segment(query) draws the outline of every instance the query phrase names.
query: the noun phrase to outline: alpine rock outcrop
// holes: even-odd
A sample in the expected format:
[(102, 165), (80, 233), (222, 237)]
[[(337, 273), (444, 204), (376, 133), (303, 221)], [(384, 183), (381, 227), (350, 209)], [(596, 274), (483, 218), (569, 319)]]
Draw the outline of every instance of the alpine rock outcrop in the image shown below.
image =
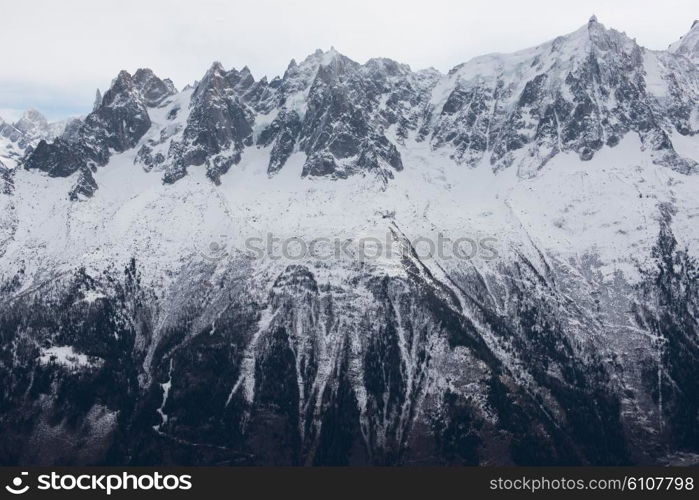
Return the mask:
[(19, 120), (12, 124), (6, 122), (0, 117), (0, 162), (6, 169), (13, 168), (42, 140), (52, 140), (63, 133), (72, 120), (68, 120), (51, 123), (40, 113), (33, 108), (25, 112)]

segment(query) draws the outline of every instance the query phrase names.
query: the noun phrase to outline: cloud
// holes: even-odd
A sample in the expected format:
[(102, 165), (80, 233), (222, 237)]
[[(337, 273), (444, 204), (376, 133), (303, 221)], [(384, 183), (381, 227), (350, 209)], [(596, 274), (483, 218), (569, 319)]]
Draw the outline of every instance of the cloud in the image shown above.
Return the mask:
[(216, 0), (183, 1), (179, 0), (119, 1), (76, 0), (61, 2), (49, 0), (28, 0), (3, 4), (0, 36), (3, 58), (0, 68), (0, 108), (22, 108), (30, 105), (54, 115), (88, 112), (96, 87), (106, 88), (120, 69), (134, 70), (143, 66), (152, 68), (159, 75), (172, 78), (179, 87), (200, 78), (214, 59), (229, 67), (249, 66), (255, 77), (280, 75), (291, 58), (301, 59), (316, 49), (334, 47), (360, 63), (371, 57), (389, 57), (417, 68), (432, 66), (444, 71), (481, 53), (516, 51), (574, 30), (585, 23), (593, 12), (603, 24), (628, 32), (643, 45), (660, 50), (686, 32), (696, 15), (695, 0), (648, 2), (635, 0), (568, 2), (560, 0), (504, 1), (491, 0), (461, 1), (437, 0), (424, 1), (358, 0), (353, 2), (324, 0), (235, 2)]

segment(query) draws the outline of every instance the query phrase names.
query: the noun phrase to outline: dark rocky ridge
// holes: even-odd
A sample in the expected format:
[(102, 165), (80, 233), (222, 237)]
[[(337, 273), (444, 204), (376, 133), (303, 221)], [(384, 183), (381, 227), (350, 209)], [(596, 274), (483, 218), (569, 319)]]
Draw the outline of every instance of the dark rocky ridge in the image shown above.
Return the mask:
[(175, 91), (171, 84), (160, 80), (149, 70), (138, 70), (133, 79), (127, 71), (122, 71), (112, 83), (111, 88), (105, 93), (99, 106), (82, 121), (53, 142), (41, 141), (24, 163), (24, 168), (41, 170), (54, 177), (67, 177), (79, 171), (77, 183), (71, 194), (71, 199), (77, 199), (78, 193), (88, 197), (98, 188), (92, 176), (92, 170), (108, 163), (112, 151), (118, 153), (134, 148), (142, 136), (149, 130), (151, 124), (146, 103), (160, 101)]
[[(468, 163), (478, 162), (490, 151), (490, 164), (497, 168), (506, 168), (514, 164), (526, 175), (532, 175), (556, 153), (574, 150), (582, 160), (589, 160), (603, 146), (615, 146), (626, 133), (634, 132), (639, 135), (644, 147), (657, 153), (657, 161), (684, 173), (696, 171), (696, 162), (676, 155), (668, 134), (674, 129), (684, 135), (697, 133), (687, 121), (692, 108), (690, 97), (681, 90), (676, 77), (681, 75), (696, 79), (696, 70), (671, 57), (664, 61), (673, 70), (668, 83), (672, 95), (669, 112), (648, 89), (644, 64), (645, 50), (623, 34), (605, 28), (592, 18), (587, 26), (570, 35), (556, 39), (539, 47), (510, 70), (520, 72), (532, 67), (536, 75), (527, 81), (519, 93), (521, 82), (502, 74), (479, 80), (467, 80), (469, 63), (453, 69), (457, 83), (444, 105), (438, 118), (433, 143), (437, 148), (447, 143), (454, 145), (456, 159)], [(518, 155), (524, 148), (530, 154)], [(501, 64), (507, 65), (506, 55)], [(457, 77), (463, 71), (465, 78)]]
[[(628, 133), (638, 134), (645, 149), (652, 151), (655, 161), (685, 174), (697, 171), (696, 162), (678, 155), (672, 144), (671, 134), (693, 135), (697, 132), (693, 117), (698, 70), (682, 50), (653, 54), (624, 35), (593, 20), (576, 32), (518, 54), (485, 56), (454, 68), (446, 78), (431, 70), (418, 72), (388, 59), (373, 59), (362, 65), (334, 51), (318, 51), (299, 64), (293, 60), (281, 78), (255, 81), (248, 68), (227, 71), (216, 62), (194, 89), (187, 109), (171, 108), (171, 120), (185, 113), (187, 122), (174, 132), (166, 127), (139, 146), (137, 163), (163, 171), (163, 182), (177, 182), (191, 166), (205, 165), (207, 175), (217, 184), (248, 147), (271, 147), (268, 175), (278, 173), (292, 153), (299, 150), (307, 155), (301, 175), (338, 178), (373, 172), (385, 181), (403, 168), (400, 146), (409, 136), (418, 141), (428, 141), (434, 149), (447, 148), (455, 161), (473, 166), (487, 157), (495, 170), (515, 166), (523, 176), (533, 175), (555, 154), (574, 150), (582, 160), (589, 160), (604, 146), (614, 146)], [(61, 177), (80, 170), (82, 178), (89, 178), (89, 169), (107, 164), (110, 148), (118, 153), (135, 147), (150, 127), (148, 107), (165, 106), (176, 91), (169, 80), (161, 80), (149, 70), (138, 70), (132, 79), (125, 71), (120, 74), (98, 108), (86, 118), (80, 127), (51, 144), (41, 144), (24, 165)], [(435, 104), (434, 93), (437, 86), (449, 90), (443, 102)], [(658, 95), (657, 85), (663, 86), (665, 95)], [(659, 76), (649, 73), (655, 64)]]

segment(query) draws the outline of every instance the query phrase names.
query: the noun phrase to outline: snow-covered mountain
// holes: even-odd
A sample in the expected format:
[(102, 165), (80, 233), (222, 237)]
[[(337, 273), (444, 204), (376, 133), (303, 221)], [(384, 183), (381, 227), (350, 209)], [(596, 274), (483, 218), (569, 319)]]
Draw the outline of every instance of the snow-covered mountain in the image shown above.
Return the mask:
[(179, 90), (147, 69), (120, 73), (89, 114), (53, 140), (41, 140), (16, 169), (0, 169), (0, 313), (2, 401), (0, 459), (3, 463), (353, 464), (603, 464), (696, 462), (699, 451), (699, 288), (696, 259), (699, 252), (699, 71), (689, 34), (667, 51), (651, 51), (593, 18), (579, 30), (522, 52), (481, 56), (442, 74), (378, 58), (360, 64), (331, 49), (291, 63), (281, 78), (255, 80), (248, 68), (227, 70), (216, 62), (196, 85)]
[(14, 168), (19, 161), (28, 153), (42, 140), (52, 140), (63, 134), (68, 126), (74, 120), (70, 119), (49, 123), (43, 115), (34, 109), (28, 109), (18, 121), (12, 124), (5, 122), (0, 116), (0, 162), (7, 168)]
[(675, 54), (682, 55), (691, 60), (695, 64), (699, 64), (699, 20), (695, 20), (688, 34), (682, 37), (676, 42), (670, 45), (668, 51)]

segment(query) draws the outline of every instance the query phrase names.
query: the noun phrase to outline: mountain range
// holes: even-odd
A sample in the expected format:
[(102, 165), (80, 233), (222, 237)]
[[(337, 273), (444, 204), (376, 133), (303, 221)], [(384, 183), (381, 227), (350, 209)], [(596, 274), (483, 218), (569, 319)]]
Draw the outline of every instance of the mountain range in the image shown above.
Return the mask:
[[(665, 51), (650, 50), (592, 18), (576, 31), (516, 53), (479, 56), (443, 74), (433, 69), (416, 71), (391, 59), (372, 59), (361, 65), (331, 48), (290, 63), (282, 77), (256, 80), (248, 68), (227, 69), (215, 62), (201, 80), (180, 90), (151, 70), (121, 71), (87, 116), (52, 125), (33, 110), (15, 124), (0, 123), (0, 464), (390, 465), (552, 465), (699, 464), (699, 23)], [(322, 256), (312, 250), (319, 241), (334, 250)]]

